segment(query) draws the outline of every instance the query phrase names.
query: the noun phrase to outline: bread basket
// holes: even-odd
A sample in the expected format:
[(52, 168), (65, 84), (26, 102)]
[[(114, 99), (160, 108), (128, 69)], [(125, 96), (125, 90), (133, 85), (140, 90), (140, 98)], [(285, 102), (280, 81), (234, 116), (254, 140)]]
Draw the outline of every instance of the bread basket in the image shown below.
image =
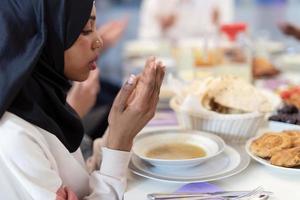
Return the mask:
[(206, 110), (194, 112), (181, 109), (181, 104), (183, 100), (178, 96), (174, 96), (170, 101), (170, 107), (175, 111), (179, 124), (181, 128), (188, 129), (204, 131), (210, 132), (220, 136), (226, 141), (235, 142), (244, 142), (248, 139), (254, 136), (265, 121), (265, 114), (263, 113), (256, 112), (241, 114), (221, 114)]

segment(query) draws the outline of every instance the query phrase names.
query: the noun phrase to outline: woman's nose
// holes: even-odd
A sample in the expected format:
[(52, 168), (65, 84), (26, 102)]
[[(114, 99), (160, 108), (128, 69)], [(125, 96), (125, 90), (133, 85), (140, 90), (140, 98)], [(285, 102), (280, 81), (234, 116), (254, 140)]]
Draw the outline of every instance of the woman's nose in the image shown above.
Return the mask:
[(101, 50), (103, 47), (103, 41), (101, 37), (97, 37), (94, 41), (92, 47), (93, 50)]

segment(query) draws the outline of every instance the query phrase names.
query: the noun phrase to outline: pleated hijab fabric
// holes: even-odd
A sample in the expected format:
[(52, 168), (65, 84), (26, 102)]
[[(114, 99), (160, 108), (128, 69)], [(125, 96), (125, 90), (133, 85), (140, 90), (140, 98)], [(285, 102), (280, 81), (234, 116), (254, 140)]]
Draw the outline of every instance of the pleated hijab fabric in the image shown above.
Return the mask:
[(79, 36), (90, 16), (93, 4), (93, 0), (0, 0), (0, 119), (6, 111), (11, 112), (31, 123), (42, 128), (55, 135), (65, 146), (71, 152), (76, 151), (80, 145), (83, 135), (83, 127), (79, 118), (75, 112), (66, 102), (66, 95), (70, 87), (70, 83), (64, 75), (64, 51), (72, 46)]

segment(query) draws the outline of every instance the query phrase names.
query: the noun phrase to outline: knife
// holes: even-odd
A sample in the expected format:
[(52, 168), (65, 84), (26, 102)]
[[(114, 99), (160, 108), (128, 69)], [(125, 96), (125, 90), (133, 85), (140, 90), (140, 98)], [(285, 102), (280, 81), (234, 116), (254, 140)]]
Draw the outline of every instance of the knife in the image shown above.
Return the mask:
[[(150, 200), (160, 200), (176, 198), (198, 197), (226, 197), (230, 198), (237, 197), (244, 194), (248, 193), (250, 191), (224, 191), (220, 192), (196, 193), (171, 193), (152, 193), (147, 195), (147, 198)], [(273, 193), (269, 191), (262, 191), (261, 194), (272, 195)]]

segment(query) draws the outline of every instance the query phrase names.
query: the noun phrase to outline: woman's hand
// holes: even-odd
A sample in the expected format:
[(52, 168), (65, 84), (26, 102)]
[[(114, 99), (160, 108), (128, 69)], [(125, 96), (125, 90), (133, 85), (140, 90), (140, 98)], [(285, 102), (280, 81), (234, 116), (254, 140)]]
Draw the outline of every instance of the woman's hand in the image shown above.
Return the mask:
[(76, 111), (78, 115), (82, 118), (86, 115), (95, 104), (100, 88), (99, 79), (99, 70), (98, 68), (95, 70), (90, 72), (90, 74), (87, 80), (83, 82), (75, 82), (67, 96), (67, 101), (72, 108)]
[(109, 117), (109, 127), (106, 144), (108, 148), (125, 151), (130, 151), (132, 144), (134, 138), (137, 134), (149, 121), (154, 115), (156, 110), (156, 106), (158, 102), (160, 89), (165, 73), (165, 68), (161, 62), (156, 62), (155, 58), (151, 58), (147, 60), (143, 73), (137, 77), (131, 76), (121, 89), (114, 102)]

